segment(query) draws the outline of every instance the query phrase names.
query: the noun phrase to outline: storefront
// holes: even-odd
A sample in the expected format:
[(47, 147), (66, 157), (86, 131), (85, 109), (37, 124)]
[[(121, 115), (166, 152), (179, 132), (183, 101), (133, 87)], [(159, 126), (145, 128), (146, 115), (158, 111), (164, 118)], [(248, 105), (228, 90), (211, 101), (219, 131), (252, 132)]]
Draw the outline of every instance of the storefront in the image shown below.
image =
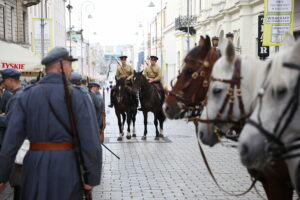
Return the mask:
[(1, 71), (8, 68), (14, 68), (22, 72), (22, 77), (26, 78), (36, 77), (39, 72), (43, 70), (43, 68), (41, 64), (41, 59), (33, 54), (31, 51), (18, 45), (12, 43), (8, 43), (3, 41), (0, 41), (0, 71)]

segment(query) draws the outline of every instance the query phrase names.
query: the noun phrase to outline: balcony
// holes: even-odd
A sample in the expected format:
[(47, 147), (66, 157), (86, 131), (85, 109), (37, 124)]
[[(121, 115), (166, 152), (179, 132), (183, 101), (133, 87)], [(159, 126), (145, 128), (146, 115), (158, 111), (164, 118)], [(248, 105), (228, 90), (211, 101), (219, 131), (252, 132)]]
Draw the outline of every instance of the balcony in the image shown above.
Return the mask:
[(197, 21), (197, 17), (195, 16), (188, 16), (190, 17), (184, 16), (180, 16), (176, 18), (175, 19), (175, 30), (179, 30), (183, 31), (184, 30), (188, 28), (186, 27), (191, 27), (195, 26)]
[(39, 4), (40, 2), (40, 0), (23, 0), (23, 5), (26, 7), (28, 7)]

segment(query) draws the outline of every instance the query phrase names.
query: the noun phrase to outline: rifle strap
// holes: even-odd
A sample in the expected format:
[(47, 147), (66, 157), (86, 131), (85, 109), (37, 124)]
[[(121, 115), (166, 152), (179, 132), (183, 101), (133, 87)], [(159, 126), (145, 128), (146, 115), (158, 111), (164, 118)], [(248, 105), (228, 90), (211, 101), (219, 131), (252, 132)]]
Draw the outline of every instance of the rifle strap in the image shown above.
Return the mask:
[[(121, 71), (125, 74), (126, 77), (130, 76), (129, 75), (125, 69), (124, 70), (123, 66), (120, 66)], [(125, 67), (127, 66), (126, 64)]]

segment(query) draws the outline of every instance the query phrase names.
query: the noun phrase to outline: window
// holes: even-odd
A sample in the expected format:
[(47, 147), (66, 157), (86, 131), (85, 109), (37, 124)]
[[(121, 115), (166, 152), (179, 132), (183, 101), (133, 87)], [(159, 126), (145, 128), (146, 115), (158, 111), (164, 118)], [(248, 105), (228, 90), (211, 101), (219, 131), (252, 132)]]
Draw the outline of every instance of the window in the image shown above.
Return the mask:
[(5, 4), (2, 8), (2, 16), (3, 30), (3, 37), (4, 41), (6, 38), (6, 25), (5, 20), (6, 22), (5, 9)]

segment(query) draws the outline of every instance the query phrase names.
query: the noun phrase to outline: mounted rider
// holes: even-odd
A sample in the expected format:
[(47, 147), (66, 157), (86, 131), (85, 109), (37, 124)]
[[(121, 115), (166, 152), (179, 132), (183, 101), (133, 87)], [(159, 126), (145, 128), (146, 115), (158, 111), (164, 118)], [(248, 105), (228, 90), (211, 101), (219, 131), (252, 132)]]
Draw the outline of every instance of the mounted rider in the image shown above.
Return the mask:
[(144, 71), (144, 75), (148, 80), (151, 84), (153, 84), (159, 93), (161, 97), (162, 102), (163, 104), (165, 97), (165, 93), (162, 84), (162, 77), (161, 68), (156, 64), (158, 59), (158, 57), (156, 56), (150, 56), (150, 66), (146, 67)]
[[(120, 63), (117, 69), (116, 74), (115, 76), (116, 80), (121, 80), (119, 79), (125, 78), (125, 82), (127, 86), (131, 87), (132, 85), (132, 79), (134, 74), (134, 70), (132, 66), (127, 64), (126, 62), (127, 58), (127, 56), (120, 56), (121, 64)], [(113, 98), (115, 89), (114, 86), (111, 90), (110, 99), (111, 104), (109, 105), (108, 106), (112, 108), (113, 106)], [(138, 102), (136, 94), (132, 94), (132, 96), (134, 104), (137, 104)]]

